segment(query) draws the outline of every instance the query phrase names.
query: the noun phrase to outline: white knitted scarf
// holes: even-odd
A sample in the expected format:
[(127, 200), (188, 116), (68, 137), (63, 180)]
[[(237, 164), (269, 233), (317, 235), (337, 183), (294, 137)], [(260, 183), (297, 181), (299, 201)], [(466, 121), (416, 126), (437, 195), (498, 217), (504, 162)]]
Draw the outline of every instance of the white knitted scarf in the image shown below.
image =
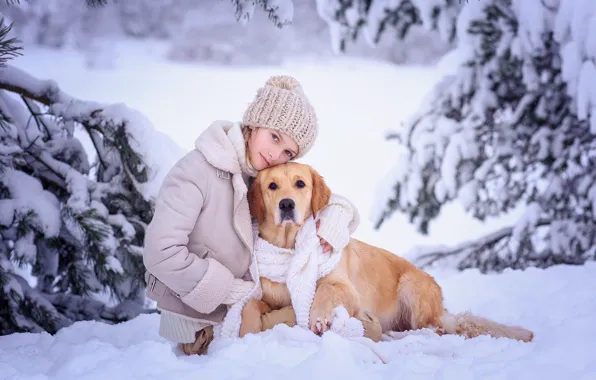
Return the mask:
[[(257, 275), (253, 291), (242, 300), (231, 307), (222, 323), (216, 328), (222, 332), (215, 336), (231, 338), (238, 336), (241, 322), (241, 311), (245, 304), (252, 298), (261, 298), (259, 277), (264, 277), (279, 283), (285, 283), (288, 288), (295, 313), (298, 326), (310, 329), (310, 310), (315, 294), (317, 280), (329, 274), (341, 260), (341, 249), (330, 254), (324, 253), (316, 233), (316, 221), (311, 215), (297, 234), (295, 249), (286, 249), (278, 247), (259, 237), (257, 226), (253, 228), (254, 238), (253, 263), (257, 262)], [(335, 317), (331, 324), (330, 329), (340, 335), (346, 337), (361, 337), (365, 334), (362, 324), (358, 319), (350, 317), (344, 307), (334, 309)], [(251, 274), (253, 268), (251, 263)]]

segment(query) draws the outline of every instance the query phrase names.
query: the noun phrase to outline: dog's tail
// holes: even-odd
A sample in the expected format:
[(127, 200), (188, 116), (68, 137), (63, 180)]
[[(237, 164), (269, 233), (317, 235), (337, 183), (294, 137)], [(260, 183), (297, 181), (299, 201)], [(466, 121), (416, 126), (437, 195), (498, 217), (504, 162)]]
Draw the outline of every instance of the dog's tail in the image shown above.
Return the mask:
[(532, 342), (535, 333), (522, 327), (502, 324), (483, 317), (476, 316), (468, 312), (454, 315), (446, 311), (441, 318), (439, 332), (445, 334), (454, 334), (462, 336), (466, 338), (471, 338), (483, 335), (489, 335), (498, 338), (503, 337), (517, 340), (525, 342)]

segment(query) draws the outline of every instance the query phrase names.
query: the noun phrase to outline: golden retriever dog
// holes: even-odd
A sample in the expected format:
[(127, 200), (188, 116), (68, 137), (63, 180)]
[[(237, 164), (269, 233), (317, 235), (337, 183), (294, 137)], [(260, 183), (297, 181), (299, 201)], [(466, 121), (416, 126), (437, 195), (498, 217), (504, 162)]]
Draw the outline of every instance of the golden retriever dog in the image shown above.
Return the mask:
[[(310, 329), (320, 335), (330, 327), (326, 324), (317, 323), (323, 321), (331, 322), (334, 308), (341, 305), (345, 307), (350, 315), (357, 318), (364, 312), (373, 314), (379, 321), (383, 332), (411, 330), (429, 328), (440, 334), (456, 334), (469, 338), (487, 334), (494, 337), (505, 337), (527, 342), (532, 341), (534, 334), (530, 331), (520, 327), (501, 324), (469, 313), (453, 315), (444, 308), (442, 290), (434, 278), (408, 261), (388, 251), (365, 243), (356, 239), (351, 239), (350, 243), (343, 249), (342, 256), (334, 270), (319, 280), (310, 313)], [(272, 244), (284, 248), (294, 248), (296, 235), (304, 221), (311, 215), (315, 215), (328, 204), (331, 193), (321, 176), (310, 166), (292, 162), (260, 171), (249, 191), (248, 197), (251, 214), (257, 218), (260, 236)], [(263, 313), (292, 305), (286, 285), (261, 278), (263, 295), (262, 300), (252, 300), (243, 309), (241, 335), (260, 332), (262, 328), (260, 318)]]

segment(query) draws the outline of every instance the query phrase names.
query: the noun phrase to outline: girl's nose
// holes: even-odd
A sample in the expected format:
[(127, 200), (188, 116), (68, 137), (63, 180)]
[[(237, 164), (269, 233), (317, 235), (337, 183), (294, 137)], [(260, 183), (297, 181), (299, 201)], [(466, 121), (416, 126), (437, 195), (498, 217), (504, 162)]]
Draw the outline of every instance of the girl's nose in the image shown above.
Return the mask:
[(274, 151), (270, 151), (269, 153), (272, 159), (276, 161), (279, 160), (281, 152), (282, 151), (276, 150), (272, 150)]

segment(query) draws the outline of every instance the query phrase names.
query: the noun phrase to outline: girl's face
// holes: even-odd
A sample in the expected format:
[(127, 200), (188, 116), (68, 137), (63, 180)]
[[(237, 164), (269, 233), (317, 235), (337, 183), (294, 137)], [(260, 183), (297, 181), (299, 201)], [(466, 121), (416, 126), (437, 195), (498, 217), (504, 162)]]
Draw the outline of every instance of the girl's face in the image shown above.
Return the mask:
[(266, 128), (257, 128), (252, 131), (248, 141), (249, 158), (252, 165), (257, 171), (273, 166), (285, 163), (296, 156), (298, 150), (298, 146), (287, 134)]

